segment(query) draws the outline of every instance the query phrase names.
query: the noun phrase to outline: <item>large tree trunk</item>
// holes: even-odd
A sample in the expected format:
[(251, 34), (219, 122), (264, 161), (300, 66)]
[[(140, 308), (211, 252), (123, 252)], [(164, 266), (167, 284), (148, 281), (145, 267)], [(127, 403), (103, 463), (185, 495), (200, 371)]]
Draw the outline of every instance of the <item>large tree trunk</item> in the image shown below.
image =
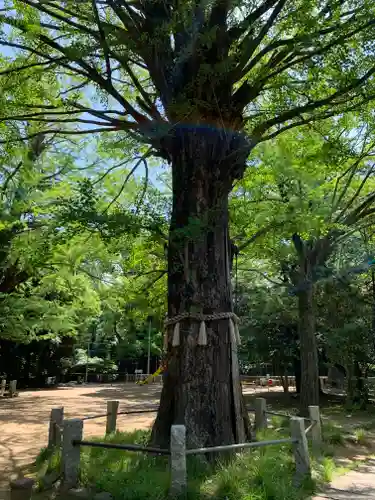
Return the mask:
[(319, 405), (319, 376), (318, 357), (315, 330), (315, 317), (313, 295), (313, 287), (307, 274), (305, 284), (298, 293), (299, 327), (300, 348), (301, 362), (301, 394), (300, 398), (302, 411), (306, 413), (309, 405)]
[[(205, 315), (232, 311), (228, 222), (228, 197), (234, 178), (242, 174), (249, 151), (248, 143), (240, 140), (240, 136), (225, 137), (209, 128), (191, 131), (180, 128), (178, 137), (174, 138), (178, 145), (175, 153), (171, 154), (173, 177), (173, 207), (169, 238), (168, 261), (168, 314), (170, 319), (181, 313), (201, 313)], [(249, 423), (242, 396), (238, 367), (237, 351), (230, 338), (228, 319), (206, 321), (207, 335), (207, 345), (197, 345), (199, 322), (189, 319), (180, 322), (180, 345), (172, 347), (171, 343), (173, 328), (169, 328), (169, 339), (167, 355), (167, 372), (164, 379), (159, 411), (153, 428), (152, 442), (164, 448), (169, 445), (171, 424), (184, 424), (187, 429), (187, 442), (190, 447), (229, 444), (249, 438)], [(235, 156), (230, 164), (225, 166), (223, 160), (231, 154)]]

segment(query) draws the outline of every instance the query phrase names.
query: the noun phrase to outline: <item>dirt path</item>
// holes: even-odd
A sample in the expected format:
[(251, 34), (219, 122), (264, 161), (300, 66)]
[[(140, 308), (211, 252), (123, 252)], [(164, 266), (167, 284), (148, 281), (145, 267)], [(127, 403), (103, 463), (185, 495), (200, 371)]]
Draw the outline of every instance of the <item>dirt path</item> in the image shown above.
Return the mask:
[(371, 460), (357, 469), (348, 473), (343, 476), (337, 477), (325, 491), (312, 499), (313, 500), (375, 500), (375, 460)]

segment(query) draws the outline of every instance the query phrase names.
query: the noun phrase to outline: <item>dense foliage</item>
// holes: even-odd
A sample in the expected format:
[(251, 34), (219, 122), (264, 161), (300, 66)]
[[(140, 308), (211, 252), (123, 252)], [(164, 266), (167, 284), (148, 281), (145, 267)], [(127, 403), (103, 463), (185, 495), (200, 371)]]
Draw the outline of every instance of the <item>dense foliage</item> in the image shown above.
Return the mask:
[[(128, 372), (145, 365), (149, 342), (155, 368), (162, 354), (164, 317), (188, 311), (235, 311), (242, 317), (240, 358), (243, 367), (273, 360), (273, 371), (280, 375), (295, 373), (302, 383), (302, 406), (318, 401), (318, 371), (325, 372), (329, 363), (341, 363), (349, 378), (349, 399), (365, 405), (367, 396), (364, 380), (375, 361), (374, 195), (374, 5), (366, 0), (352, 2), (291, 0), (182, 2), (161, 0), (56, 2), (52, 0), (9, 1), (0, 13), (0, 45), (5, 48), (0, 60), (0, 185), (0, 373), (27, 383), (43, 384), (49, 375), (65, 381), (76, 374)], [(218, 383), (210, 346), (192, 357), (182, 341), (181, 365), (186, 372), (177, 380), (183, 384), (189, 370), (198, 378), (189, 388)], [(228, 375), (231, 398), (224, 397), (228, 416), (238, 415), (224, 440), (234, 441), (245, 431), (238, 395), (239, 383)], [(166, 356), (174, 358), (162, 398), (165, 415), (179, 415), (176, 392), (177, 354), (169, 342)], [(208, 436), (204, 409), (186, 417), (192, 434)], [(221, 338), (220, 363), (235, 356), (224, 338), (228, 331)], [(205, 395), (191, 394), (194, 404), (205, 405)], [(218, 429), (221, 421), (218, 398), (215, 413)], [(230, 277), (235, 291), (232, 302)]]

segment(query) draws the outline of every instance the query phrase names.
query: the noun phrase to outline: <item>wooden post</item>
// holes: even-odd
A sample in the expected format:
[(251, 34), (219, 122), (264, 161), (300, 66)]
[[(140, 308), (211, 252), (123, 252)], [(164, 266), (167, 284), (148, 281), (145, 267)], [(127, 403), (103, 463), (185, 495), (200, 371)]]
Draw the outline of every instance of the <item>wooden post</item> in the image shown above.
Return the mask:
[(294, 486), (298, 487), (301, 485), (305, 478), (311, 476), (310, 460), (307, 441), (305, 430), (304, 419), (299, 417), (292, 417), (290, 420), (291, 432), (291, 436), (294, 441), (292, 445), (296, 464), (296, 469), (294, 479)]
[(52, 449), (56, 446), (60, 446), (61, 444), (63, 423), (64, 409), (63, 407), (59, 408), (54, 408), (51, 410), (49, 428), (48, 444), (48, 448)]
[(266, 404), (266, 400), (263, 398), (256, 398), (255, 401), (255, 427), (256, 431), (261, 430), (267, 428), (268, 423), (267, 425)]
[(0, 392), (0, 398), (2, 395), (3, 397), (5, 393), (6, 383), (6, 379), (4, 379), (1, 381)]
[(83, 432), (83, 421), (80, 419), (72, 419), (68, 420), (65, 420), (63, 424), (62, 462), (63, 484), (63, 489), (68, 489), (77, 487), (80, 462), (80, 445), (73, 446), (73, 440), (82, 440)]
[(32, 496), (32, 492), (35, 481), (31, 478), (21, 478), (23, 479), (18, 479), (10, 482), (10, 500), (30, 500)]
[(116, 430), (117, 414), (118, 413), (119, 401), (107, 401), (107, 413), (106, 430), (106, 434), (110, 434), (117, 431)]
[(320, 448), (322, 443), (322, 435), (321, 424), (320, 411), (319, 406), (308, 406), (309, 414), (311, 421), (311, 423), (315, 423), (314, 427), (311, 430), (311, 435), (313, 450), (317, 452)]
[(17, 380), (11, 380), (9, 386), (9, 393), (10, 397), (14, 397), (16, 394), (16, 390)]
[(183, 425), (173, 425), (171, 428), (171, 459), (170, 463), (171, 469), (171, 474), (170, 497), (185, 495), (187, 490), (187, 480), (186, 457), (186, 427)]

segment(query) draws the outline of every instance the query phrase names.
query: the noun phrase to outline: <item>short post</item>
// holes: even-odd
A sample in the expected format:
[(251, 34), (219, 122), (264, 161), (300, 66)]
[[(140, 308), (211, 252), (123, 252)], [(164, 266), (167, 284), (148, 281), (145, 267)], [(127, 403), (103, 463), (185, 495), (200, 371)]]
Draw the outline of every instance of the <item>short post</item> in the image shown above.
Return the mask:
[(128, 383), (129, 381), (129, 375), (130, 374), (126, 373), (126, 377), (125, 382)]
[(15, 396), (16, 392), (16, 390), (17, 380), (11, 380), (9, 386), (9, 391), (10, 397), (11, 397)]
[(64, 413), (64, 408), (63, 407), (59, 408), (55, 408), (51, 409), (49, 427), (48, 448), (51, 449), (56, 446), (61, 446), (62, 432)]
[(186, 427), (183, 425), (173, 425), (171, 428), (171, 457), (170, 461), (171, 471), (171, 477), (170, 496), (180, 496), (186, 494), (187, 488), (186, 450)]
[(294, 486), (299, 487), (303, 482), (305, 478), (310, 476), (311, 473), (310, 462), (307, 440), (305, 433), (304, 419), (299, 417), (293, 417), (290, 419), (291, 435), (293, 442), (292, 446), (296, 465), (296, 470), (294, 480)]
[(35, 481), (31, 478), (21, 478), (23, 479), (18, 479), (10, 482), (10, 500), (30, 500), (32, 496), (32, 492)]
[(107, 401), (107, 411), (106, 430), (106, 434), (110, 434), (117, 431), (116, 430), (117, 414), (118, 413), (119, 401)]
[(255, 428), (257, 431), (260, 430), (267, 428), (268, 423), (267, 425), (266, 404), (266, 400), (263, 398), (256, 398), (255, 401)]
[(4, 379), (1, 381), (0, 390), (0, 396), (4, 396), (5, 392), (6, 384), (6, 379)]
[(82, 440), (83, 432), (83, 420), (75, 418), (77, 419), (73, 419), (65, 420), (63, 424), (62, 460), (63, 485), (64, 489), (68, 489), (77, 487), (80, 462), (80, 447), (77, 445), (73, 445), (73, 440)]
[(317, 452), (320, 448), (322, 443), (322, 433), (321, 424), (320, 411), (319, 406), (309, 406), (309, 416), (311, 421), (314, 425), (311, 430), (311, 435), (313, 450)]

